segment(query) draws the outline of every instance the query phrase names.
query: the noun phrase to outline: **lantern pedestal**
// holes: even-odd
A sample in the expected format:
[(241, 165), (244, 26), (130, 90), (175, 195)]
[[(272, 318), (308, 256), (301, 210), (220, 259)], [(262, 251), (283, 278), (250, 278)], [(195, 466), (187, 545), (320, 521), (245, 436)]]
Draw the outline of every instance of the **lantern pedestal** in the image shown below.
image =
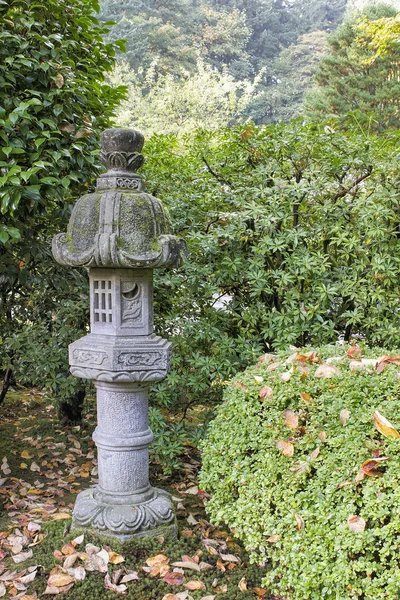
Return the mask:
[(99, 484), (80, 493), (77, 498), (73, 513), (73, 527), (88, 527), (105, 534), (117, 537), (124, 540), (133, 535), (145, 535), (150, 532), (154, 536), (154, 529), (175, 534), (175, 521), (172, 504), (169, 495), (164, 491), (151, 487), (148, 478), (148, 446), (152, 440), (153, 436), (148, 426), (148, 391), (146, 385), (134, 383), (114, 383), (96, 382), (98, 425), (93, 435), (98, 451)]

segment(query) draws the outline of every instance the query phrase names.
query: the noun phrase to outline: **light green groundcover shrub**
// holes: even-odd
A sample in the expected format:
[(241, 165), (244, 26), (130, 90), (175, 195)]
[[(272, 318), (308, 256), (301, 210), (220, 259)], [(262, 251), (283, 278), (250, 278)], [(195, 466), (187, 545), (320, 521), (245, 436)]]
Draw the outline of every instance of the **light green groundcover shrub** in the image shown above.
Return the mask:
[[(323, 348), (312, 354), (298, 351), (284, 364), (289, 356), (274, 358), (280, 365), (263, 362), (239, 375), (226, 387), (225, 402), (219, 408), (203, 446), (203, 467), (200, 484), (211, 496), (207, 508), (213, 522), (226, 522), (243, 541), (255, 562), (270, 562), (271, 568), (264, 582), (269, 591), (291, 600), (398, 599), (400, 595), (400, 439), (387, 437), (374, 424), (375, 410), (400, 431), (400, 367), (385, 361), (382, 373), (369, 363), (362, 369), (352, 370), (344, 349)], [(342, 359), (331, 363), (338, 370), (323, 366), (322, 373), (334, 376), (318, 378), (316, 370), (340, 354)], [(378, 357), (390, 353), (380, 350), (368, 350), (365, 355)], [(367, 460), (378, 458), (389, 459), (365, 464)]]

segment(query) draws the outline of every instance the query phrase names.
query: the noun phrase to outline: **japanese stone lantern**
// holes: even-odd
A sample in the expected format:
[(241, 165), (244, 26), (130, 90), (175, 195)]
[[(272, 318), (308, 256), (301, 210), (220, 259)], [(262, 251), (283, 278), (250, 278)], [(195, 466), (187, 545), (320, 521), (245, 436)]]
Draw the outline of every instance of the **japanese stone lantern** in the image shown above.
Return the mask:
[(180, 262), (185, 243), (172, 235), (168, 213), (160, 201), (144, 191), (144, 182), (135, 172), (145, 161), (141, 153), (144, 138), (138, 131), (125, 129), (108, 129), (102, 135), (101, 159), (108, 171), (98, 178), (95, 191), (80, 198), (73, 209), (67, 232), (53, 238), (53, 254), (57, 262), (63, 265), (89, 268), (91, 327), (90, 333), (69, 346), (70, 371), (75, 376), (93, 380), (97, 390), (97, 427), (93, 435), (98, 451), (98, 465), (99, 481), (97, 485), (81, 492), (77, 497), (73, 513), (73, 526), (88, 527), (103, 533), (125, 539), (133, 535), (155, 534), (164, 529), (175, 530), (175, 519), (170, 497), (166, 492), (149, 486), (148, 447), (153, 437), (148, 425), (148, 386), (166, 376), (170, 365), (171, 343), (154, 334), (152, 286), (154, 268), (172, 266)]

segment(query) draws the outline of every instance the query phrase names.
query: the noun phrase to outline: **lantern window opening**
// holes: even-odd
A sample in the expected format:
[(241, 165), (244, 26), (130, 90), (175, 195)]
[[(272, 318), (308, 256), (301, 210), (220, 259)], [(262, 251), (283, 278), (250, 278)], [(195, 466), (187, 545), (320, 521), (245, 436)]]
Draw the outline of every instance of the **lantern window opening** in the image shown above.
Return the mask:
[(112, 284), (111, 280), (94, 280), (93, 285), (93, 304), (94, 320), (95, 322), (112, 323)]

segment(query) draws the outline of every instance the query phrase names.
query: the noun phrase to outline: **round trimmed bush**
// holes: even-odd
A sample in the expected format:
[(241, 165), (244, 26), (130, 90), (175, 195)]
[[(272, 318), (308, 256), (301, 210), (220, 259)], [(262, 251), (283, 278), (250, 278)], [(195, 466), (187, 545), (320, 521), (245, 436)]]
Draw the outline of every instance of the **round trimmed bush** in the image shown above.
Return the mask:
[[(394, 437), (400, 429), (400, 367), (385, 359), (378, 370), (373, 360), (354, 361), (341, 350), (331, 347), (312, 352), (298, 351), (290, 356), (266, 356), (256, 366), (248, 369), (227, 385), (224, 402), (219, 408), (203, 446), (203, 466), (199, 483), (211, 496), (206, 507), (212, 520), (228, 524), (243, 541), (254, 562), (271, 564), (263, 584), (271, 592), (291, 600), (398, 599), (400, 595), (400, 438)], [(378, 357), (387, 353), (381, 349), (366, 351), (367, 356)], [(357, 356), (357, 347), (347, 353)], [(385, 423), (382, 417), (390, 422), (392, 429)]]

